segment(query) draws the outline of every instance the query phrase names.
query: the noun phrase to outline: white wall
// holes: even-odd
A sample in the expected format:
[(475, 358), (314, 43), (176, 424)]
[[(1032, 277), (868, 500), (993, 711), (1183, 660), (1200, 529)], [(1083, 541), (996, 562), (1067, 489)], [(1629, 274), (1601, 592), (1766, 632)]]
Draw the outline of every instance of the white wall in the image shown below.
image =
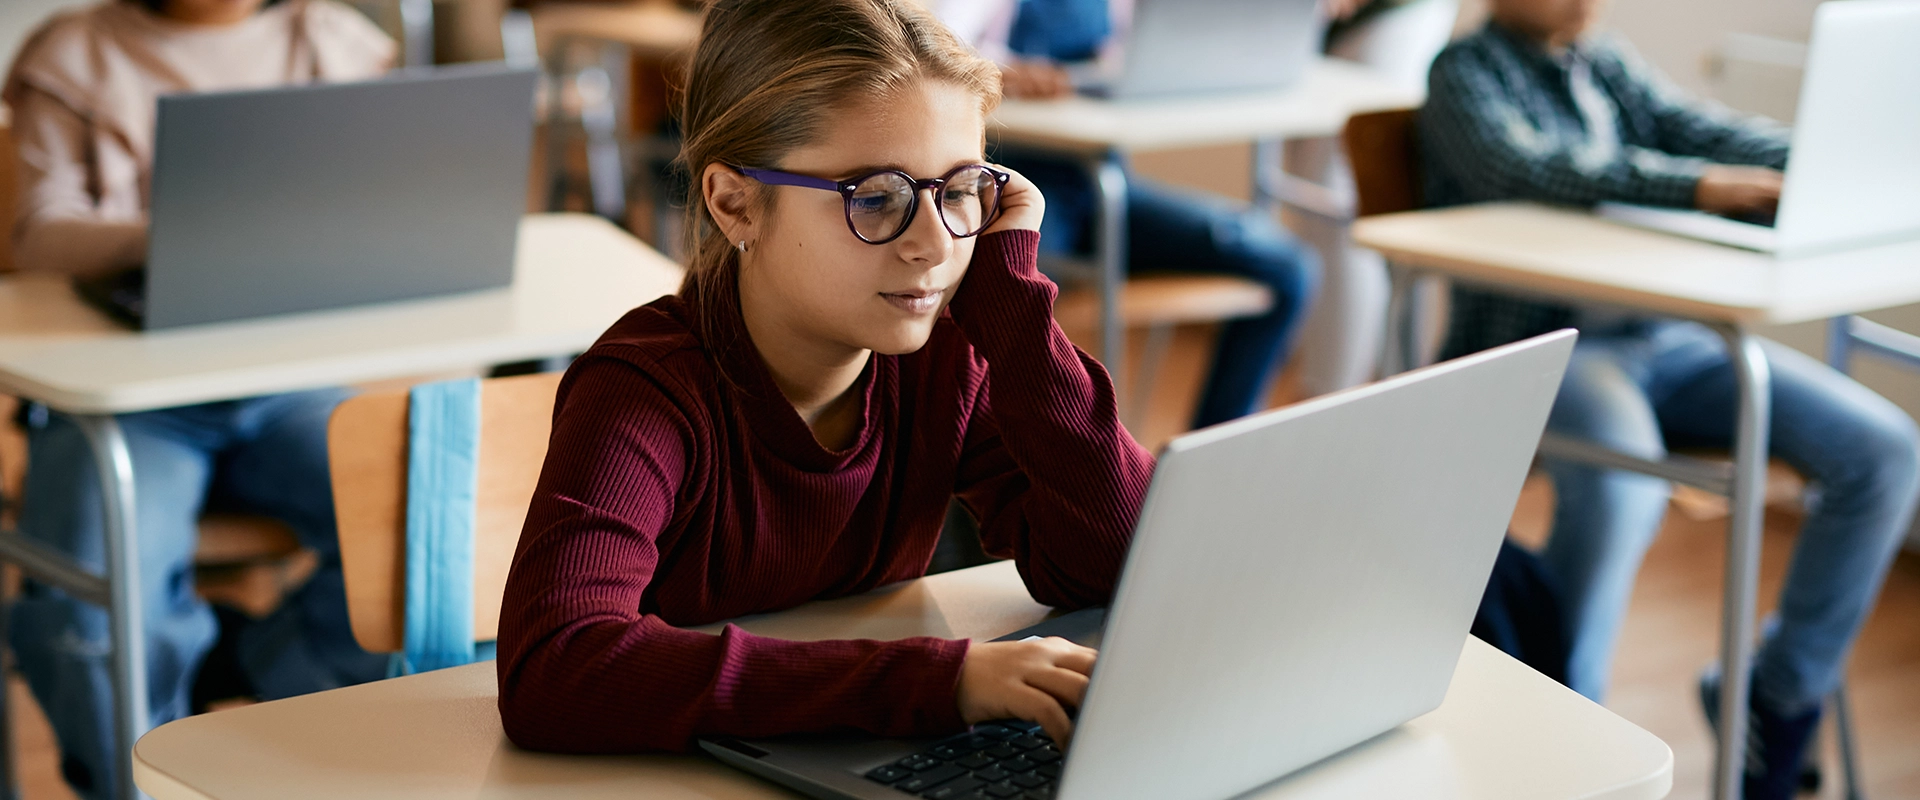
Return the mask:
[(58, 8), (85, 4), (86, 0), (0, 0), (0, 65), (10, 66), (20, 43), (40, 22)]

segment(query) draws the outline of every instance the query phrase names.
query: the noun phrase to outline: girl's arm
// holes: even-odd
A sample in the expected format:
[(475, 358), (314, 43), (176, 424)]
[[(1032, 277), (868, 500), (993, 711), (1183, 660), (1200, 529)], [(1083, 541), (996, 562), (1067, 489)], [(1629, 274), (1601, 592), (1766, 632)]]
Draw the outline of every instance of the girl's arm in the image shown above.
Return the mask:
[(980, 523), (983, 545), (990, 554), (1014, 558), (1034, 599), (1054, 606), (1077, 607), (1105, 603), (1112, 595), (1155, 462), (1120, 423), (1111, 377), (1100, 363), (1071, 344), (1051, 316), (1056, 287), (1036, 270), (1038, 231), (1011, 228), (980, 237), (968, 273), (952, 304), (953, 317), (987, 366), (987, 380), (974, 403), (959, 471), (957, 494)]
[(756, 636), (729, 625), (719, 636), (683, 630), (638, 609), (661, 557), (655, 538), (676, 518), (676, 500), (700, 442), (691, 393), (677, 393), (627, 361), (589, 354), (574, 366), (563, 385), (549, 451), (506, 587), (498, 643), (499, 706), (506, 732), (517, 744), (531, 749), (576, 752), (680, 751), (702, 734), (754, 736), (848, 728), (888, 735), (926, 734), (962, 729), (954, 694), (968, 643), (942, 640), (792, 642)]
[[(133, 211), (118, 213), (100, 208), (93, 191), (88, 124), (67, 105), (40, 91), (26, 87), (14, 93), (13, 132), (18, 160), (19, 207), (12, 234), (15, 266), (21, 269), (80, 275), (90, 275), (138, 265), (145, 260), (148, 227), (143, 216)], [(137, 196), (138, 188), (130, 185), (116, 189), (123, 196)]]

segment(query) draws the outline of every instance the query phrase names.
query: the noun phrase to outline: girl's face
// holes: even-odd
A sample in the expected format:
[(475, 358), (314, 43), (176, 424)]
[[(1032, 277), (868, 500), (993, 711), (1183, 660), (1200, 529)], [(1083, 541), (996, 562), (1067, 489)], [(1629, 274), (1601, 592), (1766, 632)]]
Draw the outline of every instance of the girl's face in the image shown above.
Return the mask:
[(170, 19), (190, 24), (213, 25), (225, 25), (241, 22), (255, 14), (264, 4), (265, 0), (165, 0), (163, 15)]
[[(747, 240), (740, 271), (741, 303), (756, 332), (801, 337), (809, 348), (904, 354), (920, 349), (963, 278), (974, 250), (974, 238), (956, 239), (943, 224), (930, 189), (919, 192), (918, 209), (905, 231), (886, 244), (868, 244), (850, 232), (842, 196), (834, 191), (775, 185), (767, 208), (745, 214), (744, 224), (727, 228), (733, 241)], [(858, 177), (882, 169), (898, 169), (918, 180), (937, 178), (962, 165), (983, 163), (984, 122), (976, 95), (944, 81), (919, 81), (892, 96), (865, 98), (839, 111), (818, 143), (792, 152), (777, 168), (782, 171), (837, 180)], [(717, 177), (710, 168), (709, 191)], [(726, 170), (741, 182), (752, 180)]]

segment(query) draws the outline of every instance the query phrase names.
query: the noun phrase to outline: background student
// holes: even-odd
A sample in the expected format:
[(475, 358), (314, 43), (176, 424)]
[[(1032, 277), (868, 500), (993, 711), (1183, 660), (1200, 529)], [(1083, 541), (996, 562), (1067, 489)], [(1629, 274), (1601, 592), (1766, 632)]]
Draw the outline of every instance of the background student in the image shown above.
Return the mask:
[[(151, 724), (184, 716), (199, 701), (246, 693), (277, 698), (380, 677), (385, 660), (361, 651), (350, 636), (342, 587), (325, 450), (326, 418), (344, 392), (329, 390), (131, 414), (119, 419), (136, 465), (141, 576), (146, 616)], [(394, 44), (358, 13), (328, 0), (287, 0), (263, 9), (261, 0), (117, 0), (59, 14), (42, 25), (23, 46), (4, 83), (20, 165), (18, 220), (12, 234), (16, 265), (25, 270), (91, 275), (136, 266), (144, 260), (157, 96), (166, 93), (250, 88), (377, 76), (393, 61)], [(9, 641), (34, 694), (50, 718), (62, 752), (62, 775), (82, 797), (106, 797), (115, 785), (109, 687), (107, 618), (103, 610), (29, 581), (12, 611)], [(269, 619), (251, 624), (237, 611), (216, 616), (194, 593), (193, 560), (200, 511), (213, 504), (280, 517), (321, 557), (318, 572)], [(23, 534), (101, 570), (105, 562), (99, 486), (87, 443), (76, 425), (58, 413), (37, 417), (30, 426), (30, 458), (19, 528)], [(206, 659), (220, 636), (219, 658)]]
[[(1266, 284), (1274, 298), (1273, 308), (1261, 316), (1231, 321), (1223, 327), (1192, 423), (1198, 428), (1264, 410), (1269, 386), (1285, 360), (1318, 284), (1318, 259), (1267, 215), (1217, 197), (1177, 189), (1129, 175), (1127, 198), (1128, 272), (1189, 272), (1233, 274)], [(939, 0), (938, 14), (983, 54), (1002, 63), (1008, 96), (1042, 100), (1072, 93), (1072, 86), (1056, 62), (1086, 60), (1106, 45), (1116, 29), (1114, 18), (1128, 15), (1132, 0), (1103, 0)], [(1049, 252), (1082, 252), (1091, 248), (1095, 211), (1092, 186), (1077, 162), (1038, 152), (1004, 147), (999, 159), (1032, 179), (1050, 200), (1041, 246)]]
[[(1789, 145), (1785, 130), (1683, 98), (1618, 40), (1585, 35), (1601, 4), (1593, 0), (1494, 0), (1492, 21), (1481, 31), (1449, 47), (1433, 64), (1429, 99), (1418, 120), (1429, 202), (1439, 205), (1514, 199), (1576, 204), (1612, 201), (1690, 207), (1721, 213), (1770, 212), (1778, 198)], [(1782, 594), (1752, 674), (1753, 731), (1744, 784), (1748, 799), (1790, 797), (1824, 699), (1840, 678), (1848, 650), (1871, 606), (1920, 493), (1920, 438), (1911, 419), (1893, 404), (1802, 353), (1768, 344), (1772, 409), (1771, 451), (1807, 476), (1815, 491)], [(1448, 355), (1471, 352), (1567, 325), (1583, 332), (1548, 428), (1642, 457), (1661, 458), (1670, 444), (1728, 444), (1736, 417), (1736, 381), (1719, 337), (1701, 325), (1527, 301), (1499, 294), (1461, 289), (1455, 292)], [(1552, 461), (1557, 507), (1544, 557), (1564, 584), (1575, 638), (1570, 683), (1588, 697), (1602, 698), (1619, 628), (1639, 563), (1666, 510), (1669, 485), (1653, 477)], [(1701, 685), (1709, 714), (1716, 707), (1717, 677), (1708, 675)]]
[(686, 750), (698, 734), (754, 736), (851, 728), (896, 736), (956, 731), (968, 723), (1010, 716), (1038, 722), (1064, 743), (1096, 654), (1063, 640), (986, 643), (940, 640), (795, 642), (752, 635), (732, 626), (715, 636), (682, 628), (861, 591), (924, 574), (951, 497), (976, 517), (988, 552), (1014, 559), (1035, 600), (1068, 608), (1102, 603), (1112, 594), (1154, 461), (1121, 427), (1108, 373), (1069, 343), (1050, 315), (1056, 287), (1035, 271), (1043, 202), (1030, 181), (983, 163), (985, 116), (999, 100), (999, 75), (911, 0), (720, 0), (709, 9), (685, 89), (683, 158), (694, 181), (689, 276), (680, 293), (632, 311), (571, 367), (559, 390), (552, 441), (505, 591), (499, 637), (500, 710), (507, 735), (526, 748), (583, 752)]

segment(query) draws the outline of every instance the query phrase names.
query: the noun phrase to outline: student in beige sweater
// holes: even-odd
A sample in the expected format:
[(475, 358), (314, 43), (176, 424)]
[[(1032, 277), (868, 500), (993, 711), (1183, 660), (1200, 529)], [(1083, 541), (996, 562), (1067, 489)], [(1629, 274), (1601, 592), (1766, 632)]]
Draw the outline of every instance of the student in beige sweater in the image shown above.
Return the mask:
[[(384, 661), (357, 648), (348, 628), (326, 462), (325, 423), (342, 390), (324, 390), (124, 415), (121, 420), (136, 467), (141, 592), (145, 603), (151, 722), (156, 725), (184, 715), (204, 701), (238, 693), (277, 698), (380, 677)], [(10, 233), (17, 267), (86, 276), (143, 263), (157, 96), (161, 94), (253, 88), (377, 77), (393, 62), (394, 44), (358, 12), (327, 0), (112, 0), (55, 15), (26, 40), (0, 91), (12, 114), (18, 162), (18, 216)], [(117, 783), (108, 674), (108, 623), (102, 610), (30, 581), (11, 615), (10, 641), (29, 684), (55, 726), (67, 781), (84, 797), (108, 797)], [(192, 563), (199, 514), (210, 506), (283, 518), (320, 557), (319, 571), (269, 618), (254, 622), (238, 612), (212, 610), (194, 594)], [(69, 419), (43, 411), (28, 415), (30, 460), (21, 516), (22, 533), (100, 569), (103, 545), (99, 489), (83, 435)]]

